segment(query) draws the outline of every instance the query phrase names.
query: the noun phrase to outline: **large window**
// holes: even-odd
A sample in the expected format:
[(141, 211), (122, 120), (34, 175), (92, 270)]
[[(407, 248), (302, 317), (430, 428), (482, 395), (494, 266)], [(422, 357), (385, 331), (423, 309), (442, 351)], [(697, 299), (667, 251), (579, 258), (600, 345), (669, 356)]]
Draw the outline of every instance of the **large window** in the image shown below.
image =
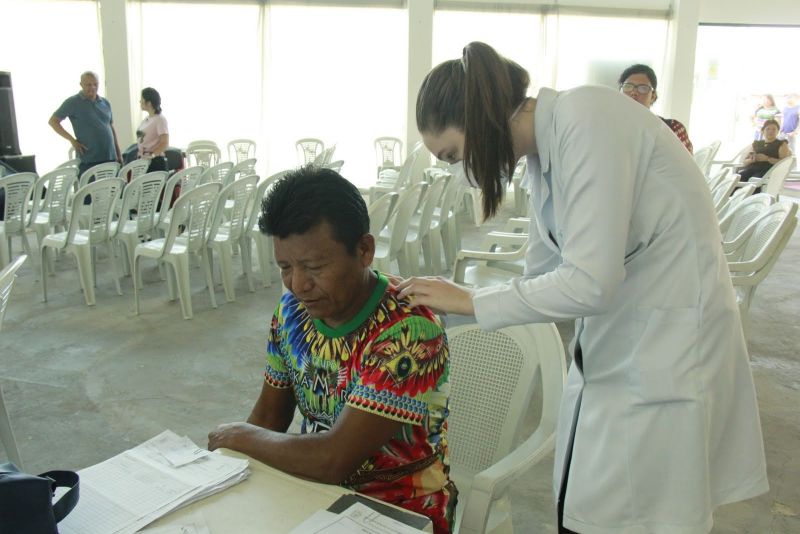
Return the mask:
[[(80, 73), (90, 69), (100, 75), (100, 93), (103, 94), (104, 70), (96, 1), (38, 0), (2, 0), (0, 39), (0, 71), (11, 72), (20, 147), (23, 154), (36, 154), (37, 170), (41, 173), (48, 172), (68, 158), (69, 144), (55, 133), (47, 124), (52, 114), (66, 98), (79, 92)], [(69, 131), (70, 125), (67, 119), (62, 123)]]
[[(131, 43), (132, 88), (131, 96), (137, 103), (141, 88), (151, 86), (158, 90), (162, 98), (163, 113), (169, 124), (171, 146), (186, 147), (190, 141), (204, 139), (215, 141), (223, 152), (223, 159), (227, 160), (226, 147), (228, 142), (237, 138), (252, 138), (261, 146), (261, 79), (263, 64), (260, 34), (260, 7), (253, 4), (227, 4), (143, 2), (132, 4), (129, 10), (129, 39)], [(142, 111), (140, 116), (133, 116), (135, 128), (146, 115)], [(267, 154), (259, 150), (260, 162)], [(258, 172), (263, 173), (263, 166), (259, 164)]]
[(697, 140), (694, 146), (702, 146), (719, 139), (723, 144), (719, 154), (723, 157), (732, 156), (747, 144), (753, 141), (755, 132), (753, 117), (765, 94), (772, 94), (779, 109), (783, 109), (789, 93), (800, 91), (796, 63), (792, 61), (800, 42), (800, 27), (765, 27), (709, 26), (701, 25), (698, 30), (695, 66), (695, 79), (691, 117), (692, 138)]
[(318, 7), (283, 5), (272, 5), (267, 14), (266, 47), (269, 52), (265, 94), (266, 136), (269, 141), (269, 167), (274, 171), (297, 165), (294, 142), (301, 138), (319, 138), (328, 146), (336, 144), (334, 160), (344, 160), (343, 175), (358, 185), (374, 184), (376, 169), (374, 138), (382, 136), (403, 137), (406, 112), (408, 27), (406, 13), (403, 9), (382, 8)]

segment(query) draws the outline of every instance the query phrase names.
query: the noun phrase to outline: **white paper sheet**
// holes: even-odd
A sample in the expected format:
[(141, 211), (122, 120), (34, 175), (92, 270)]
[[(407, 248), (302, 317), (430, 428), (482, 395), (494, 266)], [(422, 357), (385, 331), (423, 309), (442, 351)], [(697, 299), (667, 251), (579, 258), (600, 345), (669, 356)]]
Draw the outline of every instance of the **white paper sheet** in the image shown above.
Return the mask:
[(360, 503), (356, 503), (340, 514), (336, 514), (323, 510), (317, 512), (292, 530), (289, 534), (352, 534), (356, 532), (360, 534), (418, 534), (423, 532), (379, 513)]

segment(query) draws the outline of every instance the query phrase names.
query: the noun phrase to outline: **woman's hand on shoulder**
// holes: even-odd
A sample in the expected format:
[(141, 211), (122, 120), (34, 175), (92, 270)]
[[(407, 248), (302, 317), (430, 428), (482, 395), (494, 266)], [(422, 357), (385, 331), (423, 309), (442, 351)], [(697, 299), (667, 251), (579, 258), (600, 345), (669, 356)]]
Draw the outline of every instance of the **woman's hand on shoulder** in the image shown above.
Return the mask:
[(468, 288), (441, 277), (412, 277), (396, 284), (401, 298), (407, 298), (413, 306), (427, 306), (437, 313), (454, 313), (464, 315), (475, 315), (472, 299), (474, 291)]

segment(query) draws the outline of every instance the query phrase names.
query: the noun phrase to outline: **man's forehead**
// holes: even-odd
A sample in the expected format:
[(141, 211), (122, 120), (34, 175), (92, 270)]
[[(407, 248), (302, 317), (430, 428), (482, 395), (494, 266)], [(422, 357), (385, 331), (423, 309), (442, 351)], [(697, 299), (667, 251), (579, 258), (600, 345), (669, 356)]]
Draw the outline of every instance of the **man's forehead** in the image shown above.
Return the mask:
[(83, 75), (80, 80), (82, 84), (85, 83), (98, 83), (98, 81), (97, 77), (90, 75)]

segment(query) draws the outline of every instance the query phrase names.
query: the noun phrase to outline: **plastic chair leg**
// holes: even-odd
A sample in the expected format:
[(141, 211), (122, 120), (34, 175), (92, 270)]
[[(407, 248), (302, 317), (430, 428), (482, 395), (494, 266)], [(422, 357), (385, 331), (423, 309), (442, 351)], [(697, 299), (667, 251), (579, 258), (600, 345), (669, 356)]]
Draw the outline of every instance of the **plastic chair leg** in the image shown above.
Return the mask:
[(23, 464), (13, 432), (9, 416), (5, 404), (2, 389), (0, 387), (0, 440), (3, 444), (9, 460), (23, 470)]
[(247, 279), (248, 284), (248, 288), (251, 293), (255, 291), (252, 276), (252, 239), (245, 235), (240, 242), (241, 258), (243, 271)]
[(212, 307), (216, 309), (218, 307), (215, 296), (214, 289), (213, 278), (211, 270), (211, 265), (209, 260), (206, 256), (207, 253), (205, 249), (201, 253), (200, 259), (206, 278), (206, 283), (210, 294), (210, 298), (212, 305)]
[(178, 298), (177, 291), (176, 287), (178, 282), (176, 280), (177, 276), (176, 272), (176, 268), (174, 266), (174, 257), (164, 266), (166, 273), (166, 277), (168, 292), (169, 300), (174, 301)]
[(47, 302), (47, 275), (46, 270), (49, 264), (47, 257), (47, 247), (41, 247), (40, 258), (41, 256), (41, 266), (42, 292), (42, 296), (43, 302)]
[(235, 301), (235, 291), (233, 278), (232, 257), (233, 252), (229, 241), (221, 244), (218, 248), (220, 259), (220, 269), (223, 287), (225, 292), (227, 302), (231, 302)]
[(139, 272), (140, 268), (140, 256), (134, 256), (133, 260), (132, 271), (132, 279), (134, 290), (134, 310), (136, 315), (139, 315), (140, 311), (139, 298), (139, 291), (141, 288), (141, 273)]
[(95, 278), (92, 257), (94, 251), (93, 247), (84, 246), (86, 247), (72, 247), (72, 251), (77, 260), (78, 266), (78, 272), (86, 303), (89, 307), (95, 305), (95, 299), (94, 282)]
[(7, 243), (4, 235), (0, 233), (0, 269), (3, 268), (9, 264), (11, 256), (10, 249), (10, 243)]
[(266, 288), (271, 287), (271, 268), (269, 250), (268, 252), (269, 242), (264, 236), (259, 235), (255, 237), (256, 249), (258, 257), (259, 267), (262, 279), (262, 285)]
[(175, 256), (173, 265), (177, 282), (181, 307), (184, 319), (191, 319), (193, 316), (192, 309), (190, 285), (189, 270), (189, 259), (188, 255)]

